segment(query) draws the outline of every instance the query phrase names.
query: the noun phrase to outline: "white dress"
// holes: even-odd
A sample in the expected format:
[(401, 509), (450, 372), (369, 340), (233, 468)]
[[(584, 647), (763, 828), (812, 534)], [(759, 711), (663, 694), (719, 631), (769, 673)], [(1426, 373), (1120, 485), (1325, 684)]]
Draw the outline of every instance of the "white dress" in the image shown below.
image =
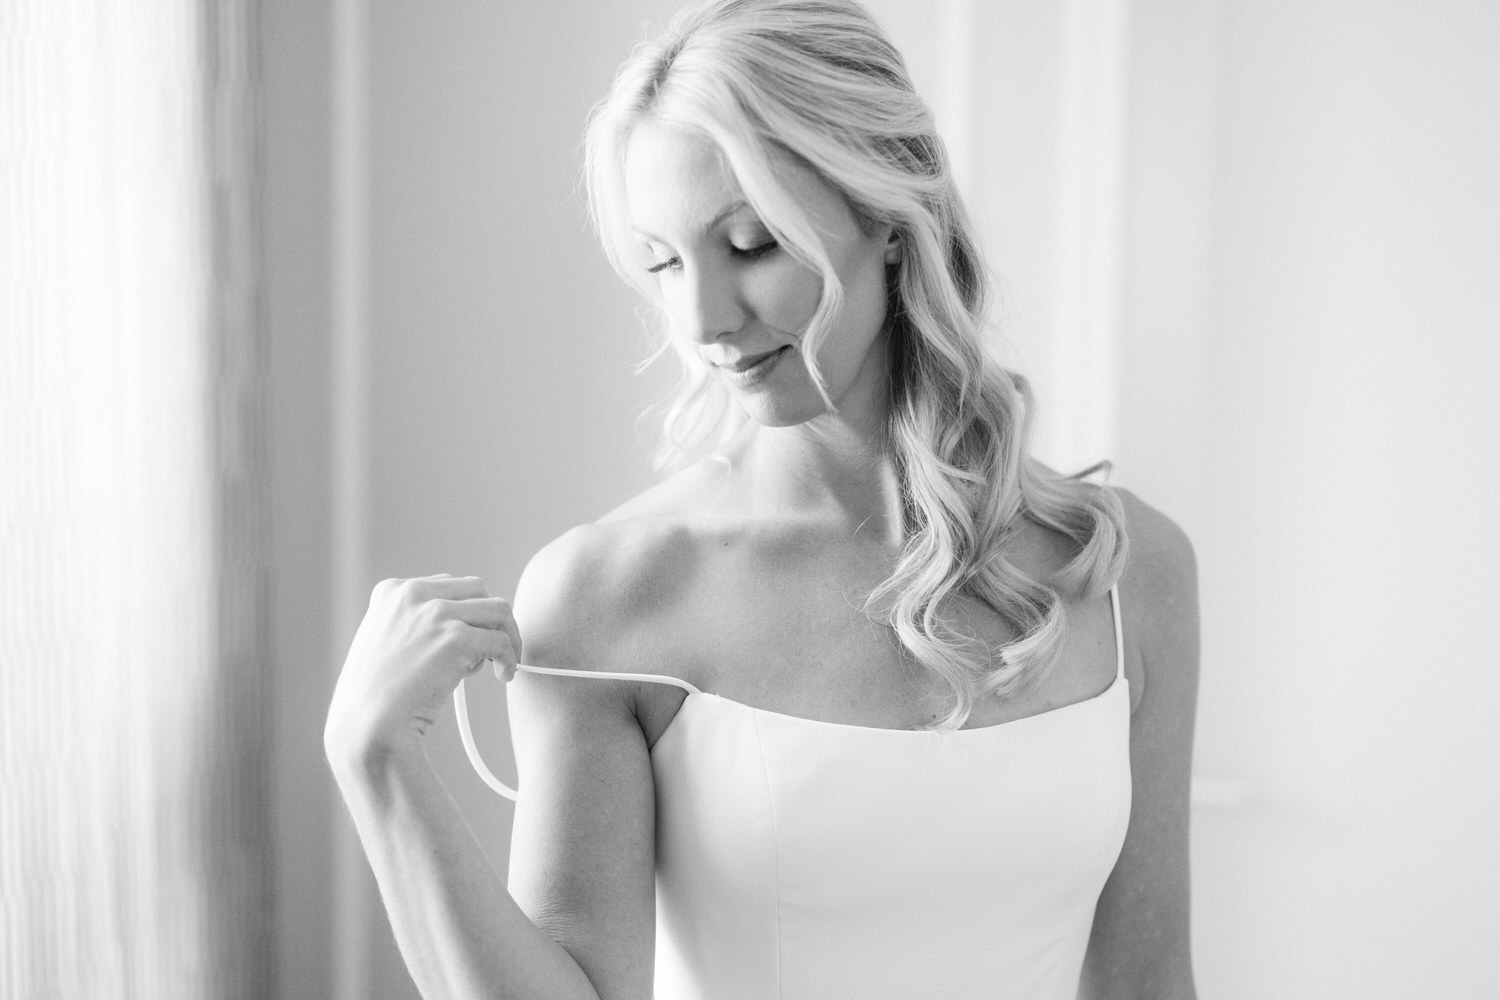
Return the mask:
[[(649, 677), (689, 691), (677, 714), (651, 751), (656, 793), (657, 939), (655, 993), (657, 1000), (870, 1000), (877, 998), (972, 1000), (1075, 1000), (1097, 899), (1122, 847), (1130, 812), (1129, 705), (1117, 590), (1111, 590), (1118, 669), (1110, 688), (1088, 700), (998, 725), (943, 733), (830, 724), (763, 710), (698, 690), (676, 678)], [(640, 676), (579, 671), (579, 677), (648, 679)]]

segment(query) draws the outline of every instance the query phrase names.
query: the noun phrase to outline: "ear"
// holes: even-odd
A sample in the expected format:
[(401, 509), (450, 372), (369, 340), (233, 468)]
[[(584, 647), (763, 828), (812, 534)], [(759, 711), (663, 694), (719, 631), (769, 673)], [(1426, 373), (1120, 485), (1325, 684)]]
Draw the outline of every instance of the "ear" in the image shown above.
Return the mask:
[(892, 265), (900, 262), (902, 255), (902, 242), (900, 233), (896, 226), (891, 226), (884, 250), (884, 260), (887, 265)]

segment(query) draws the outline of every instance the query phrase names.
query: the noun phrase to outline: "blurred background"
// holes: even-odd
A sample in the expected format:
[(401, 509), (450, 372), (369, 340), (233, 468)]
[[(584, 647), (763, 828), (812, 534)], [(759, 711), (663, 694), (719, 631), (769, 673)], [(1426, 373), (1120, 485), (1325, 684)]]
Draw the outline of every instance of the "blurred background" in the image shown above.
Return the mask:
[[(583, 119), (632, 42), (677, 5), (673, 0), (156, 0), (148, 4), (6, 0), (0, 7), (0, 739), (2, 751), (0, 994), (18, 997), (415, 997), (321, 755), (321, 722), (333, 680), (373, 582), (387, 576), (476, 573), (507, 594), (531, 552), (572, 525), (595, 518), (650, 481), (638, 415), (668, 385), (667, 371), (633, 372), (649, 348), (635, 299), (609, 272), (585, 224), (577, 178)], [(1002, 286), (997, 349), (1040, 385), (1043, 457), (1068, 468), (1111, 457), (1115, 478), (1182, 523), (1199, 552), (1204, 633), (1193, 812), (1194, 950), (1200, 996), (1217, 1000), (1500, 997), (1500, 400), (1500, 5), (1478, 0), (1058, 0), (874, 0), (938, 117)], [(472, 774), (451, 723), (434, 737), (432, 755), (497, 867), (506, 866), (510, 809)], [(501, 775), (513, 775), (500, 685), (480, 679), (469, 694), (481, 749)]]

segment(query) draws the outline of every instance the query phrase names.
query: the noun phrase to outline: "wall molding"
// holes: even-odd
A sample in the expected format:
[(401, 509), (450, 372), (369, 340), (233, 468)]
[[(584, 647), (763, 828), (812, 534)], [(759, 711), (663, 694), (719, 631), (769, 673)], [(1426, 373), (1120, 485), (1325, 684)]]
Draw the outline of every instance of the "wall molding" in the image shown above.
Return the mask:
[[(331, 571), (332, 647), (330, 660), (335, 677), (366, 602), (370, 570), (370, 464), (369, 187), (369, 136), (368, 77), (369, 13), (366, 0), (333, 0), (331, 7), (331, 282)], [(334, 800), (333, 996), (339, 1000), (365, 1000), (370, 995), (371, 929), (376, 892), (356, 834), (341, 801)]]

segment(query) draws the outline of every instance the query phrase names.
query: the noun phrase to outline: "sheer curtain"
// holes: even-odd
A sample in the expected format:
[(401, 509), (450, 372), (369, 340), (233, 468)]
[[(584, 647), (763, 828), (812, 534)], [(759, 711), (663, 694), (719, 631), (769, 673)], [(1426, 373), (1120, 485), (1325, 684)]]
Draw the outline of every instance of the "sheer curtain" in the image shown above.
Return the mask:
[(261, 345), (255, 284), (253, 42), (250, 0), (161, 0), (148, 4), (86, 0), (9, 0), (0, 6), (0, 686), (0, 994), (16, 997), (261, 997), (270, 984), (267, 797), (264, 762), (266, 662)]

